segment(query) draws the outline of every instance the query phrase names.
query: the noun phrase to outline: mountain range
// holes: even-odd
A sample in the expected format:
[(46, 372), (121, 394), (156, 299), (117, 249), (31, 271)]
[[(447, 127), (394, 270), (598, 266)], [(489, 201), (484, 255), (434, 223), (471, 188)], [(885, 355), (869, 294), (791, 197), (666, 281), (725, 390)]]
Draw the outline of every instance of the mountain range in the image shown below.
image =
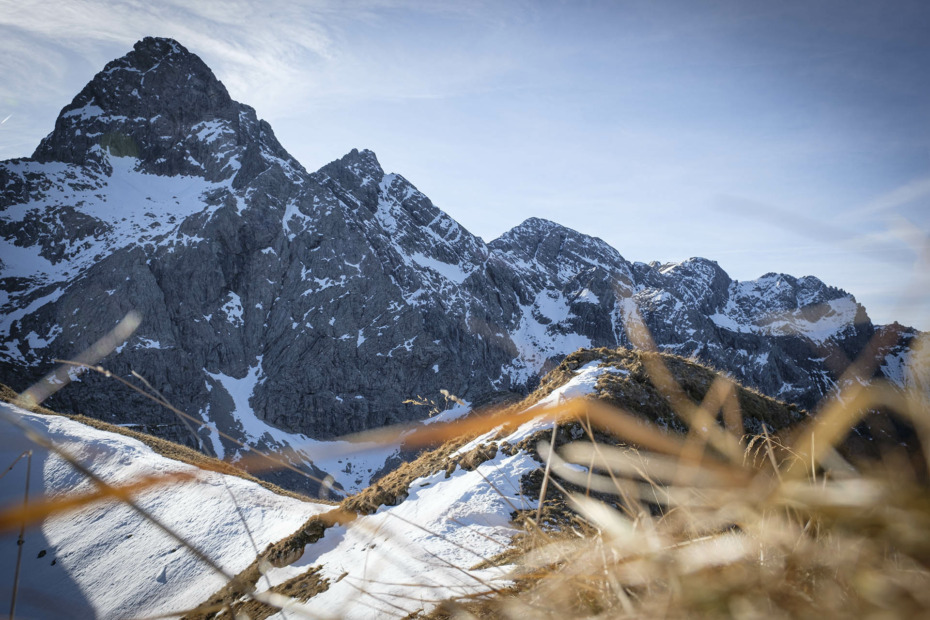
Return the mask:
[[(50, 406), (141, 429), (234, 460), (244, 444), (270, 450), (425, 417), (429, 409), (410, 401), (418, 396), (446, 407), (443, 389), (471, 407), (532, 390), (542, 375), (579, 347), (634, 346), (627, 326), (641, 319), (659, 350), (699, 360), (772, 397), (810, 409), (835, 387), (851, 360), (866, 358), (876, 373), (903, 388), (913, 381), (905, 363), (915, 330), (897, 325), (875, 326), (852, 295), (815, 278), (770, 273), (751, 281), (734, 281), (715, 261), (695, 257), (680, 263), (631, 263), (606, 242), (547, 220), (531, 218), (489, 243), (470, 233), (400, 174), (386, 173), (371, 150), (355, 150), (311, 173), (286, 152), (254, 109), (235, 101), (201, 59), (170, 38), (145, 38), (126, 55), (107, 64), (61, 112), (52, 131), (29, 157), (0, 163), (0, 379), (21, 391), (53, 368), (55, 359), (73, 359), (134, 309), (144, 317), (138, 331), (103, 363), (116, 376), (141, 375), (173, 404), (204, 422), (194, 433), (171, 412), (93, 372), (52, 398)], [(307, 449), (300, 465), (317, 477), (326, 474)], [(281, 479), (299, 488), (305, 480)]]

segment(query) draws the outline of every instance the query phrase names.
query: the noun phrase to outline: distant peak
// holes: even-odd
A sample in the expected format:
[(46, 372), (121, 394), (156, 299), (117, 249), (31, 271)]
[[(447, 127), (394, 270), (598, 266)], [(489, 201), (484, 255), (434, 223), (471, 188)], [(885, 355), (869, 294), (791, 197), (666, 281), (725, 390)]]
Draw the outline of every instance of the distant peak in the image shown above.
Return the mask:
[(375, 170), (383, 174), (383, 170), (378, 160), (376, 155), (373, 151), (366, 149), (360, 150), (353, 148), (349, 153), (342, 157), (339, 161), (348, 166), (353, 166), (368, 170)]
[(166, 37), (146, 37), (132, 46), (133, 50), (142, 54), (149, 54), (163, 58), (175, 54), (191, 54), (185, 47), (173, 39)]
[(354, 148), (341, 158), (326, 165), (320, 171), (342, 183), (351, 186), (369, 185), (373, 181), (375, 185), (381, 182), (385, 174), (374, 152), (367, 149), (359, 150)]
[(127, 135), (135, 141), (140, 152), (148, 152), (153, 161), (166, 154), (151, 148), (166, 137), (186, 136), (197, 123), (222, 119), (234, 123), (239, 121), (240, 106), (232, 100), (225, 87), (201, 59), (171, 38), (147, 37), (135, 43), (129, 53), (106, 64), (60, 113), (53, 132), (38, 146), (33, 157), (40, 161), (60, 161), (85, 164), (90, 152), (100, 140), (92, 137), (113, 134)]
[(132, 50), (125, 55), (110, 62), (96, 75), (63, 111), (65, 113), (90, 105), (96, 106), (107, 113), (128, 116), (154, 117), (159, 114), (178, 116), (209, 118), (229, 111), (231, 100), (225, 88), (203, 61), (174, 39), (158, 37), (147, 37), (135, 43)]
[(720, 269), (718, 262), (714, 260), (703, 257), (698, 256), (696, 257), (691, 257), (679, 263), (679, 265), (688, 267), (698, 265), (705, 265), (716, 269)]
[(196, 59), (197, 57), (174, 39), (159, 37), (146, 37), (134, 44), (132, 52), (119, 60), (129, 60), (134, 67), (145, 71), (166, 58), (173, 57)]
[(553, 221), (535, 217), (531, 217), (504, 233), (499, 239), (529, 238), (542, 237), (554, 233), (567, 236), (580, 237), (584, 235)]
[(525, 220), (515, 228), (518, 229), (530, 228), (537, 229), (553, 229), (566, 228), (563, 226), (553, 221), (541, 218), (532, 217)]
[(613, 263), (624, 271), (628, 269), (628, 264), (618, 252), (601, 239), (582, 233), (553, 221), (532, 217), (506, 232), (488, 244), (494, 250), (523, 256), (527, 260), (540, 260), (552, 267), (557, 257), (567, 253), (577, 257), (586, 257), (600, 256), (597, 262), (605, 264)]
[(163, 37), (147, 36), (135, 43), (133, 49), (137, 51), (150, 50), (162, 50), (165, 55), (169, 53), (189, 53), (184, 46), (174, 39), (169, 37)]

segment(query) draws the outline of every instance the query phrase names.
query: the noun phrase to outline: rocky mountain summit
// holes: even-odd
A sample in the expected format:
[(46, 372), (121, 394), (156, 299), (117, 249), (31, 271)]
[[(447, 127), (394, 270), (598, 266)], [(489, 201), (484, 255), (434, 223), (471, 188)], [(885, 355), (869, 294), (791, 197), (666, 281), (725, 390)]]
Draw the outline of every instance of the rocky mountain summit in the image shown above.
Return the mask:
[(749, 282), (734, 282), (714, 261), (698, 258), (675, 264), (631, 263), (607, 243), (546, 220), (530, 219), (488, 244), (466, 230), (399, 174), (385, 174), (373, 152), (356, 150), (310, 174), (279, 145), (270, 126), (248, 106), (235, 102), (206, 65), (176, 41), (146, 37), (126, 56), (109, 63), (65, 108), (32, 157), (0, 162), (0, 379), (21, 390), (50, 370), (54, 358), (73, 358), (135, 308), (144, 316), (139, 330), (104, 365), (119, 376), (139, 372), (174, 404), (205, 422), (196, 437), (169, 412), (101, 377), (89, 375), (56, 396), (52, 406), (126, 424), (137, 424), (158, 435), (228, 457), (240, 449), (221, 432), (253, 446), (276, 448), (301, 435), (324, 438), (424, 417), (426, 409), (403, 401), (415, 395), (438, 399), (442, 388), (474, 404), (506, 392), (524, 393), (565, 356), (581, 347), (631, 346), (626, 324), (638, 312), (660, 349), (699, 359), (772, 396), (809, 408), (833, 387), (848, 363), (865, 351), (876, 359), (877, 372), (904, 385), (908, 380), (904, 362), (914, 330), (890, 330), (885, 349), (867, 348), (876, 328), (853, 296), (813, 278), (771, 274)]

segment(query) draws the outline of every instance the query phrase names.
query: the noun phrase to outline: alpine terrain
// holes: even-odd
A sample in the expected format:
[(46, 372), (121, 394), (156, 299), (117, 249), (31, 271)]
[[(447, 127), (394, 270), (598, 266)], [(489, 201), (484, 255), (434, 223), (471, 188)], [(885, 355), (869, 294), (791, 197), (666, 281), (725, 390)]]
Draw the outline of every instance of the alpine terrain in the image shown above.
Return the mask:
[[(468, 232), (400, 174), (385, 173), (372, 151), (354, 150), (312, 173), (282, 149), (271, 128), (248, 106), (235, 101), (202, 60), (174, 40), (146, 37), (126, 55), (107, 64), (62, 111), (31, 157), (0, 162), (0, 380), (21, 391), (55, 367), (54, 359), (73, 359), (135, 309), (143, 318), (136, 333), (101, 363), (124, 379), (136, 371), (174, 405), (204, 423), (190, 429), (170, 411), (100, 375), (90, 372), (49, 400), (49, 406), (139, 428), (232, 461), (241, 453), (238, 442), (264, 449), (294, 448), (287, 458), (317, 480), (330, 473), (343, 493), (364, 488), (394, 447), (366, 460), (324, 462), (313, 454), (324, 439), (427, 416), (426, 408), (407, 401), (417, 396), (442, 402), (441, 389), (474, 406), (533, 389), (542, 376), (579, 347), (633, 347), (626, 325), (638, 312), (659, 349), (705, 363), (772, 397), (809, 409), (833, 389), (851, 360), (866, 356), (876, 372), (903, 388), (913, 381), (904, 362), (917, 331), (899, 326), (875, 326), (852, 295), (815, 278), (769, 273), (753, 281), (734, 282), (714, 261), (695, 257), (681, 263), (631, 263), (606, 243), (550, 221), (531, 218), (489, 243)], [(264, 474), (281, 484), (315, 493), (319, 483), (286, 471)]]
[[(230, 466), (176, 445), (91, 419), (72, 419), (44, 410), (31, 412), (0, 402), (0, 420), (8, 427), (0, 436), (0, 459), (12, 464), (0, 485), (0, 504), (7, 511), (19, 504), (28, 485), (30, 505), (60, 501), (60, 508), (22, 532), (9, 528), (9, 512), (0, 513), (0, 544), (4, 550), (2, 603), (18, 580), (16, 611), (27, 617), (226, 617), (226, 611), (252, 618), (332, 617), (347, 618), (400, 617), (430, 612), (442, 601), (505, 593), (518, 584), (525, 544), (520, 535), (537, 517), (537, 506), (545, 506), (543, 528), (554, 535), (570, 521), (564, 490), (579, 484), (603, 490), (607, 476), (588, 471), (578, 453), (596, 436), (603, 454), (616, 455), (616, 441), (578, 419), (565, 418), (555, 427), (545, 408), (569, 401), (630, 406), (663, 428), (680, 429), (683, 423), (649, 379), (648, 361), (662, 361), (686, 390), (700, 397), (712, 392), (717, 373), (682, 358), (634, 351), (600, 349), (576, 351), (550, 372), (528, 398), (498, 415), (471, 418), (447, 428), (447, 440), (335, 506), (284, 495), (280, 488), (263, 488), (245, 475), (229, 475)], [(798, 408), (733, 385), (745, 429), (780, 428), (807, 418)], [(70, 507), (63, 504), (99, 489), (67, 460), (74, 460), (108, 486), (124, 487), (156, 478), (157, 485), (130, 495), (134, 504), (99, 501)], [(550, 469), (554, 479), (547, 494), (540, 486), (549, 438), (560, 454)], [(56, 446), (53, 451), (35, 444), (34, 434)], [(472, 419), (484, 428), (464, 428)]]

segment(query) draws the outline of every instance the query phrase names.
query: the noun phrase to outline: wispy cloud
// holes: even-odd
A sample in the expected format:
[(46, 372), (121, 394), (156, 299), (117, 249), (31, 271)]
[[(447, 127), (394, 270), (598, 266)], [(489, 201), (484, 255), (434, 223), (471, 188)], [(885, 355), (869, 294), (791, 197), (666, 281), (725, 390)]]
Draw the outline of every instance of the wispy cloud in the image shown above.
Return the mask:
[(23, 155), (22, 144), (31, 149), (50, 128), (56, 113), (105, 62), (128, 51), (134, 42), (148, 35), (173, 37), (204, 59), (236, 98), (255, 107), (267, 119), (306, 115), (309, 107), (336, 107), (358, 101), (396, 101), (452, 97), (465, 91), (484, 89), (488, 77), (507, 71), (506, 53), (477, 46), (442, 45), (442, 33), (495, 28), (523, 10), (518, 3), (504, 7), (484, 2), (453, 4), (397, 0), (361, 0), (350, 4), (334, 0), (287, 1), (211, 0), (146, 2), (139, 0), (0, 1), (0, 114), (30, 110), (20, 123), (4, 128), (0, 157)]
[[(447, 20), (477, 20), (500, 14), (488, 5), (473, 4), (461, 10), (424, 3), (371, 0), (348, 4), (331, 0), (294, 1), (272, 0), (267, 2), (203, 0), (193, 3), (171, 0), (154, 3), (132, 0), (116, 3), (105, 0), (69, 0), (65, 2), (7, 2), (0, 0), (0, 28), (15, 28), (28, 43), (15, 55), (31, 60), (35, 56), (42, 57), (47, 47), (64, 44), (80, 53), (97, 54), (102, 43), (128, 46), (146, 34), (172, 36), (204, 58), (221, 76), (231, 91), (271, 102), (296, 99), (295, 94), (317, 98), (329, 95), (430, 96), (464, 77), (475, 77), (465, 65), (481, 65), (484, 54), (474, 49), (458, 55), (447, 50), (424, 50), (409, 40), (404, 47), (390, 45), (398, 22), (387, 19), (403, 10), (415, 17), (424, 15)], [(457, 57), (460, 62), (441, 71), (436, 56)], [(353, 31), (361, 28), (373, 31), (368, 43)]]
[(930, 197), (930, 177), (922, 177), (911, 181), (877, 197), (856, 211), (856, 215), (867, 215), (896, 210), (901, 207), (908, 205), (924, 198)]
[(798, 250), (816, 250), (819, 255), (832, 252), (856, 258), (860, 268), (864, 259), (909, 267), (922, 247), (921, 243), (913, 241), (916, 227), (900, 218), (891, 218), (864, 228), (860, 221), (846, 216), (825, 219), (826, 212), (813, 216), (792, 210), (742, 197), (728, 195), (717, 197), (715, 205), (719, 211), (763, 224), (767, 228), (776, 228), (792, 234), (796, 238), (805, 238), (815, 241), (819, 244)]

